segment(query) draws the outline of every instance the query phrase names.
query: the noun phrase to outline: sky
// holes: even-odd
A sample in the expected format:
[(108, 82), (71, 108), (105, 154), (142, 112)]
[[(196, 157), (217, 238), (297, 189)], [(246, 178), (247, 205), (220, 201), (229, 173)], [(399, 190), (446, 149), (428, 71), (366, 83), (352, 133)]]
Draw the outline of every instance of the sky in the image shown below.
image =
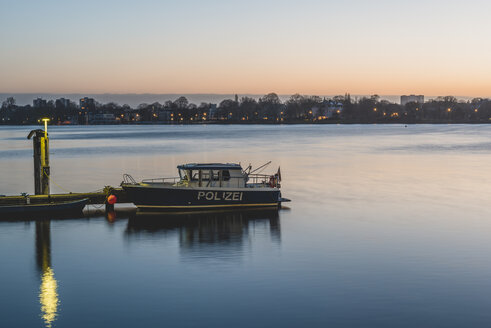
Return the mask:
[(69, 0), (0, 0), (0, 93), (207, 93), (230, 94), (239, 93), (262, 94), (273, 92), (281, 94), (394, 94), (419, 94), (491, 97), (491, 91), (491, 19), (491, 1), (477, 0), (458, 1), (448, 0), (405, 1), (371, 0), (320, 1), (314, 0), (291, 1), (185, 0), (176, 1), (124, 0), (73, 1)]

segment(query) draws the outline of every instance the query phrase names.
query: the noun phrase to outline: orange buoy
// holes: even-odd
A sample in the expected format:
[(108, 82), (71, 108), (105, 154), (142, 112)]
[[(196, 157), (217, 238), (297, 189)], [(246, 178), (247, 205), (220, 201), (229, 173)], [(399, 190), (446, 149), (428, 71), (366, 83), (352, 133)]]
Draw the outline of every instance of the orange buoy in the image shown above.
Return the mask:
[(109, 195), (107, 198), (107, 203), (111, 205), (114, 205), (117, 201), (117, 197), (114, 195)]

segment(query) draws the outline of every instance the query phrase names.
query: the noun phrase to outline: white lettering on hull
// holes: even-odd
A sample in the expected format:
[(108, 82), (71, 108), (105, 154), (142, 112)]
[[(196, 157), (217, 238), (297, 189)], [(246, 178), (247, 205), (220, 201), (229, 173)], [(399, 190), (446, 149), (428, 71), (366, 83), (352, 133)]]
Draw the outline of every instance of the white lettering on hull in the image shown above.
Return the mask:
[(229, 201), (242, 201), (243, 197), (243, 192), (232, 192), (228, 191), (220, 192), (211, 192), (199, 191), (197, 196), (197, 200), (201, 200), (204, 199), (210, 201), (212, 200), (217, 201), (222, 201), (220, 200)]

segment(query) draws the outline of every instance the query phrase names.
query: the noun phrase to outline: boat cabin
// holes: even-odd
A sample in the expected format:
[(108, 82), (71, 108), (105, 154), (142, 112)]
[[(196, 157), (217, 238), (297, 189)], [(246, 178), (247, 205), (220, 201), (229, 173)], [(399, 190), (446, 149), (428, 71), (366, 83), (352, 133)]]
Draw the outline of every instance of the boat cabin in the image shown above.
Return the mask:
[(211, 164), (186, 164), (178, 166), (180, 180), (176, 185), (192, 187), (212, 187), (235, 188), (242, 188), (246, 187), (247, 175), (242, 171), (242, 167), (238, 164), (223, 164), (213, 163)]

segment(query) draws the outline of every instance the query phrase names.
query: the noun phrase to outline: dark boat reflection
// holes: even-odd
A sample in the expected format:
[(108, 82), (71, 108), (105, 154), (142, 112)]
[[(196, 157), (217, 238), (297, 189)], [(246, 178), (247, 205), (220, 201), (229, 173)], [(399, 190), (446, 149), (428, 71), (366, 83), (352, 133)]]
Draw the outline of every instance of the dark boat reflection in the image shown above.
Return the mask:
[(240, 258), (244, 251), (244, 245), (250, 244), (261, 238), (266, 238), (272, 243), (279, 245), (281, 241), (280, 219), (278, 210), (268, 210), (226, 211), (175, 213), (154, 213), (136, 213), (129, 218), (126, 233), (129, 241), (137, 239), (144, 239), (150, 236), (155, 237), (170, 238), (177, 237), (179, 242), (179, 249), (182, 256), (187, 259), (195, 259), (232, 260)]

